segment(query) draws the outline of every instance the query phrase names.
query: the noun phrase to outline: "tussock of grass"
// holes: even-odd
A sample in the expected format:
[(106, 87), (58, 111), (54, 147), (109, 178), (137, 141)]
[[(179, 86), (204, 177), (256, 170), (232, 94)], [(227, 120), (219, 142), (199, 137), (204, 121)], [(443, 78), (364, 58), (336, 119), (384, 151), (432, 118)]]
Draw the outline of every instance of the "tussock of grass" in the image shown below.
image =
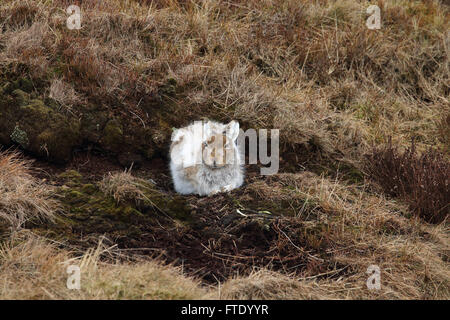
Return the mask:
[(24, 225), (27, 221), (32, 220), (53, 219), (59, 207), (58, 202), (52, 198), (52, 188), (35, 178), (31, 174), (31, 162), (24, 160), (18, 153), (10, 152), (5, 153), (0, 153), (0, 219), (6, 220), (12, 229), (18, 229)]
[(153, 190), (153, 188), (150, 188), (150, 183), (142, 179), (136, 177), (131, 174), (131, 169), (122, 172), (110, 173), (99, 183), (101, 189), (104, 193), (109, 195), (113, 197), (118, 203), (129, 200), (136, 201), (149, 201), (145, 191)]

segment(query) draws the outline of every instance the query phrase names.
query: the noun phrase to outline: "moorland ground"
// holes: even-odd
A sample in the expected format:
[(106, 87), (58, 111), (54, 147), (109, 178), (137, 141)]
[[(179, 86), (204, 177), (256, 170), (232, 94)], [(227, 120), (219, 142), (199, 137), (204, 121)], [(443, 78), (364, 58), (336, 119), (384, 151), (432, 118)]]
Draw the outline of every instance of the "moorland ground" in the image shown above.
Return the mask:
[[(121, 1), (7, 0), (0, 2), (0, 242), (0, 299), (203, 299), (214, 298), (241, 299), (449, 299), (448, 241), (450, 122), (449, 85), (449, 6), (440, 1), (371, 1), (381, 8), (381, 29), (372, 31), (366, 27), (368, 1), (275, 1), (176, 1)], [(280, 171), (273, 176), (260, 176), (258, 165), (248, 165), (245, 184), (240, 189), (210, 197), (181, 196), (174, 193), (167, 165), (171, 130), (203, 118), (226, 122), (236, 118), (244, 129), (280, 129)], [(68, 264), (79, 264), (82, 274), (81, 290), (66, 289)], [(83, 13), (81, 30), (67, 28), (67, 6), (78, 3)], [(377, 264), (381, 271), (381, 290), (368, 290), (366, 269)]]

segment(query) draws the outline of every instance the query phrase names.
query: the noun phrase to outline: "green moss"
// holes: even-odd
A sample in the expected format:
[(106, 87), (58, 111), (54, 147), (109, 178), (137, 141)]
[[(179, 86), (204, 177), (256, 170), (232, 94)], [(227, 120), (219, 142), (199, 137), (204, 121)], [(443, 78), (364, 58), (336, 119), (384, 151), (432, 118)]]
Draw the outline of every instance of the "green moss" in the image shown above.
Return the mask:
[[(60, 188), (58, 193), (60, 194), (61, 200), (65, 207), (66, 217), (74, 227), (84, 233), (97, 233), (101, 232), (114, 233), (118, 232), (125, 237), (128, 233), (127, 228), (135, 223), (135, 218), (144, 216), (138, 210), (128, 205), (117, 204), (113, 198), (101, 192), (98, 187), (92, 184), (86, 184), (78, 183), (69, 188)], [(68, 177), (72, 176), (69, 172)], [(62, 222), (67, 224), (67, 221)]]
[[(80, 117), (59, 110), (58, 105), (54, 100), (47, 98), (41, 99), (36, 91), (32, 91), (32, 83), (23, 78), (1, 85), (0, 92), (0, 144), (7, 146), (17, 144), (32, 154), (48, 159), (49, 161), (63, 163), (70, 160), (74, 148), (80, 147), (84, 144), (94, 145), (98, 151), (108, 154), (113, 153), (117, 155), (131, 155), (132, 160), (144, 157), (151, 160), (158, 151), (164, 149), (169, 140), (171, 124), (165, 123), (160, 126), (141, 126), (134, 123), (133, 119), (121, 118), (111, 119), (110, 113), (95, 104), (90, 103), (83, 107)], [(173, 80), (168, 80), (168, 85), (173, 86), (177, 83)]]
[(33, 84), (30, 79), (23, 78), (19, 78), (14, 81), (10, 82), (8, 82), (2, 86), (1, 90), (0, 91), (3, 91), (4, 94), (11, 94), (15, 91), (19, 91), (28, 94), (32, 92), (34, 88)]
[(106, 125), (103, 131), (102, 141), (106, 148), (112, 151), (116, 152), (120, 151), (123, 146), (124, 138), (123, 132), (123, 128), (119, 121), (115, 120), (110, 120)]
[(60, 107), (59, 103), (55, 100), (53, 98), (47, 97), (46, 97), (44, 101), (45, 105), (49, 106), (51, 109), (56, 110)]
[(47, 226), (48, 229), (62, 236), (73, 231), (77, 234), (106, 233), (110, 236), (131, 239), (140, 237), (146, 230), (147, 226), (156, 224), (162, 218), (167, 219), (168, 216), (185, 224), (191, 223), (192, 219), (188, 205), (182, 197), (168, 195), (155, 190), (153, 184), (144, 185), (142, 190), (146, 193), (147, 201), (137, 201), (132, 199), (118, 203), (113, 197), (102, 192), (98, 185), (90, 183), (84, 184), (82, 175), (76, 171), (70, 170), (58, 175), (64, 185), (57, 190), (58, 196), (64, 207), (64, 219), (58, 219), (54, 225)]
[(121, 214), (125, 216), (140, 215), (142, 216), (143, 214), (139, 211), (131, 206), (126, 206), (121, 212)]
[(159, 194), (154, 194), (150, 196), (151, 201), (161, 210), (173, 218), (185, 222), (190, 223), (193, 221), (192, 218), (191, 211), (187, 204), (185, 199), (183, 197), (179, 196), (170, 197), (165, 195)]
[(86, 184), (84, 185), (83, 185), (81, 189), (83, 193), (85, 193), (90, 195), (94, 194), (97, 190), (97, 187), (95, 185), (91, 184)]
[(78, 184), (81, 182), (82, 176), (78, 171), (74, 170), (68, 170), (64, 172), (58, 175), (60, 176), (57, 176), (61, 179), (63, 179), (67, 182), (72, 182), (76, 184)]
[(76, 204), (83, 203), (88, 200), (88, 197), (83, 194), (82, 192), (75, 190), (69, 190), (69, 191), (65, 193), (65, 200), (69, 202), (73, 205)]
[(94, 143), (99, 143), (101, 139), (104, 135), (103, 131), (108, 121), (108, 114), (105, 112), (96, 110), (97, 106), (88, 104), (86, 107), (86, 111), (83, 115), (81, 122), (81, 132), (84, 139), (90, 141)]
[(22, 116), (19, 123), (26, 129), (30, 142), (29, 150), (33, 152), (47, 157), (55, 161), (66, 161), (71, 157), (71, 153), (74, 146), (80, 144), (80, 125), (76, 120), (70, 119), (47, 106), (41, 100), (35, 99), (30, 101), (27, 105), (21, 107), (21, 112)]
[(14, 82), (14, 86), (28, 93), (31, 93), (33, 90), (34, 89), (32, 81), (26, 78), (21, 78), (15, 81)]
[[(80, 126), (79, 122), (74, 118), (62, 114), (47, 105), (40, 99), (31, 99), (29, 94), (19, 89), (14, 89), (11, 96), (7, 95), (0, 99), (0, 143), (8, 146), (14, 143), (19, 145), (26, 150), (34, 154), (46, 157), (50, 160), (58, 162), (63, 162), (70, 159), (73, 148), (81, 143)], [(9, 84), (7, 92), (12, 85), (14, 88), (14, 84)]]
[(11, 82), (7, 82), (2, 86), (1, 87), (0, 93), (3, 95), (6, 95), (11, 94), (13, 90), (14, 90), (13, 85)]
[(30, 96), (25, 92), (20, 89), (17, 89), (13, 91), (12, 94), (15, 98), (18, 105), (23, 106), (27, 104), (30, 99)]

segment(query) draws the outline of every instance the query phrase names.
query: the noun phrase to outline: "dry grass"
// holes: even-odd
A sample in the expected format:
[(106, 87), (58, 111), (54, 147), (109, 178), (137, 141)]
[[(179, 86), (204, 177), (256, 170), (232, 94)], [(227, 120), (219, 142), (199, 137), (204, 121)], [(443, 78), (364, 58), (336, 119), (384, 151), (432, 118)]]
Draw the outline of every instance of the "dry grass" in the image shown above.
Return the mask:
[(31, 174), (31, 162), (24, 160), (18, 153), (9, 152), (5, 153), (0, 153), (0, 219), (6, 220), (12, 229), (18, 229), (23, 226), (26, 222), (32, 220), (53, 219), (56, 212), (59, 208), (58, 202), (52, 198), (53, 191), (51, 187), (35, 178)]
[(63, 109), (71, 113), (74, 105), (79, 105), (83, 103), (83, 99), (78, 95), (72, 86), (68, 83), (63, 80), (65, 79), (54, 79), (51, 84), (49, 90), (49, 97), (55, 100), (59, 105)]
[[(336, 264), (331, 270), (320, 273), (313, 267), (325, 262), (318, 262), (317, 258), (310, 257), (310, 265), (305, 271), (303, 277), (285, 276), (273, 272), (259, 271), (248, 277), (242, 277), (221, 285), (221, 298), (268, 299), (439, 299), (448, 299), (450, 295), (450, 273), (448, 267), (448, 226), (444, 223), (435, 226), (422, 223), (419, 219), (408, 218), (409, 212), (405, 206), (375, 194), (368, 187), (349, 185), (337, 180), (333, 181), (308, 173), (300, 174), (277, 174), (264, 183), (260, 182), (248, 185), (249, 192), (259, 194), (261, 198), (269, 202), (278, 203), (289, 199), (292, 208), (291, 212), (303, 225), (300, 237), (306, 237), (308, 246), (300, 249), (294, 247), (290, 250), (304, 250), (318, 248), (320, 252), (327, 255), (327, 263)], [(366, 286), (367, 275), (365, 270), (373, 263), (381, 268), (381, 291), (369, 291)]]
[(122, 172), (110, 173), (106, 176), (105, 176), (103, 180), (99, 182), (100, 189), (105, 193), (113, 197), (117, 202), (130, 201), (150, 201), (146, 194), (146, 191), (153, 191), (150, 182), (136, 177), (131, 174), (131, 168)]
[[(437, 122), (449, 110), (448, 89), (448, 8), (435, 1), (379, 1), (383, 15), (383, 28), (375, 32), (365, 28), (365, 1), (273, 1), (225, 2), (213, 0), (198, 2), (159, 1), (155, 4), (118, 1), (83, 1), (83, 28), (76, 32), (65, 29), (65, 1), (10, 1), (4, 2), (0, 9), (0, 23), (2, 27), (0, 56), (3, 65), (14, 69), (28, 67), (27, 77), (42, 79), (42, 75), (58, 73), (75, 89), (74, 95), (80, 94), (95, 104), (100, 101), (132, 111), (145, 120), (145, 111), (135, 107), (155, 103), (154, 98), (171, 100), (168, 121), (177, 126), (206, 115), (223, 121), (234, 118), (253, 128), (280, 128), (283, 148), (291, 148), (297, 145), (317, 144), (325, 154), (354, 162), (361, 160), (361, 155), (372, 142), (386, 142), (388, 136), (396, 136), (395, 143), (406, 144), (413, 135), (419, 136), (419, 144), (440, 143), (436, 138)], [(176, 81), (176, 90), (167, 92), (166, 83), (172, 79)], [(47, 80), (48, 87), (55, 87), (54, 80)], [(73, 110), (83, 109), (75, 100)]]
[[(118, 257), (114, 254), (114, 248), (108, 248), (100, 243), (98, 247), (80, 255), (60, 248), (53, 244), (28, 232), (22, 231), (0, 247), (0, 299), (199, 299), (204, 295), (204, 291), (197, 282), (180, 274), (178, 269), (163, 266), (151, 261), (146, 261), (138, 263), (116, 262), (105, 263), (100, 261), (100, 256), (109, 256), (110, 260)], [(66, 284), (69, 275), (65, 272), (70, 264), (80, 266), (81, 276), (80, 290), (68, 290)]]

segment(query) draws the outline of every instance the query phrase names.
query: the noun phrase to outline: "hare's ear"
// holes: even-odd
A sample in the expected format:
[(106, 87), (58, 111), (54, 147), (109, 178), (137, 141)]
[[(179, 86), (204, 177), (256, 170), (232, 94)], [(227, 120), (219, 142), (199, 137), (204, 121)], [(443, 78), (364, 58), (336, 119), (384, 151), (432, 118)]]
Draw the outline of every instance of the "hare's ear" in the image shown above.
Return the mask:
[(184, 131), (181, 129), (174, 129), (172, 133), (171, 140), (173, 142), (180, 142), (184, 135)]
[(234, 142), (238, 137), (239, 133), (239, 123), (236, 121), (234, 120), (227, 124), (226, 129), (227, 136)]

